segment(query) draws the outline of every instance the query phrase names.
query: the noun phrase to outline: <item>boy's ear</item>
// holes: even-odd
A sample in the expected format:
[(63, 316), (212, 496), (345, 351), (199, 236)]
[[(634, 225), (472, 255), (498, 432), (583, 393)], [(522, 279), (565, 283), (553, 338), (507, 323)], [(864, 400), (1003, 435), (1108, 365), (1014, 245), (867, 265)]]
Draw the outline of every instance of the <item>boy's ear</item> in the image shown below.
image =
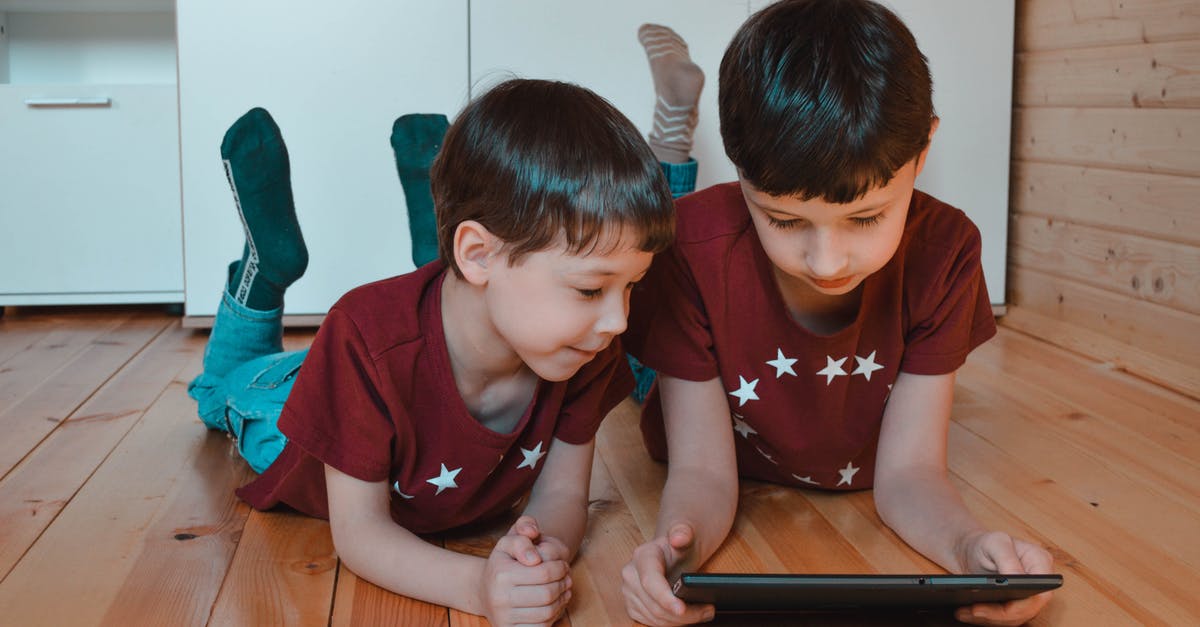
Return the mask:
[(931, 125), (926, 146), (924, 148), (918, 156), (916, 166), (916, 175), (920, 174), (925, 164), (928, 153), (932, 144), (932, 141), (940, 123), (940, 118), (934, 116), (931, 121)]
[(495, 263), (499, 253), (500, 240), (481, 224), (473, 220), (467, 220), (460, 223), (456, 228), (453, 240), (453, 255), (456, 263), (464, 278), (470, 283), (476, 285), (485, 285), (489, 277), (489, 265)]

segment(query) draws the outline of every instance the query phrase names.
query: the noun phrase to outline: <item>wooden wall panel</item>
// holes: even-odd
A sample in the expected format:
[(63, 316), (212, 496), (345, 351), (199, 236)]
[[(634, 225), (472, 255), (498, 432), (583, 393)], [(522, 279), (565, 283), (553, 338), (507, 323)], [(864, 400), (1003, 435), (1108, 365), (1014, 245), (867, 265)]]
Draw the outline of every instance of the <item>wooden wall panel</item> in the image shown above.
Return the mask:
[(1023, 108), (1014, 110), (1013, 156), (1017, 159), (1112, 168), (1155, 173), (1200, 176), (1200, 110), (1156, 109)]
[(1045, 163), (1024, 161), (1015, 163), (1012, 169), (1013, 180), (1010, 195), (1013, 206), (1021, 212), (1057, 218), (1168, 241), (1200, 245), (1200, 212), (1196, 209), (1200, 198), (1200, 178), (1160, 175)]
[(1119, 294), (1200, 315), (1200, 247), (1179, 244), (1037, 216), (1018, 214), (1011, 221), (1011, 232), (1018, 234), (1010, 250), (1010, 259), (1015, 265), (1046, 270), (1072, 281), (1093, 286)]
[(1200, 41), (1183, 41), (1159, 44), (1142, 44), (1080, 49), (1041, 51), (1018, 54), (1016, 60), (1017, 71), (1022, 77), (1013, 100), (1020, 106), (1155, 107), (1200, 107)]
[(1008, 312), (1006, 325), (1200, 398), (1200, 91), (1200, 0), (1025, 0), (1018, 3), (1015, 71)]
[(1200, 3), (1195, 0), (1028, 0), (1018, 3), (1017, 26), (1017, 49), (1021, 51), (1051, 49), (1063, 49), (1095, 46), (1196, 39), (1200, 29)]
[(1019, 278), (1014, 293), (1022, 302), (1020, 309), (1031, 310), (1046, 316), (1070, 321), (1070, 323), (1105, 336), (1115, 342), (1138, 346), (1141, 350), (1193, 368), (1200, 368), (1200, 334), (1182, 334), (1177, 331), (1188, 327), (1190, 315), (1167, 307), (1150, 305), (1131, 297), (1092, 287), (1061, 277), (1038, 271), (1029, 267), (1019, 266), (1014, 268), (1013, 276)]

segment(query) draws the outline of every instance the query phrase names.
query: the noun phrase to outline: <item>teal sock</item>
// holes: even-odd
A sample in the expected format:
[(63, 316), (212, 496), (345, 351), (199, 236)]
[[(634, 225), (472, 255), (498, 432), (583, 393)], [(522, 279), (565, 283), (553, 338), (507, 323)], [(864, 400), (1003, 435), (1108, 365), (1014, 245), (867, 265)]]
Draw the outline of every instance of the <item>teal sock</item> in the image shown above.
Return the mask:
[(290, 165), (287, 150), (279, 130), (268, 112), (260, 108), (253, 108), (237, 120), (226, 132), (221, 147), (222, 158), (246, 238), (242, 259), (231, 276), (228, 290), (237, 302), (251, 309), (267, 311), (281, 307), (285, 290), (304, 273), (309, 258), (295, 212), (290, 179)]
[(430, 170), (449, 125), (447, 117), (441, 114), (410, 114), (402, 116), (395, 121), (391, 136), (391, 143), (395, 156), (398, 173), (405, 195), (412, 246), (412, 259), (417, 268), (439, 257), (436, 221), (430, 185)]

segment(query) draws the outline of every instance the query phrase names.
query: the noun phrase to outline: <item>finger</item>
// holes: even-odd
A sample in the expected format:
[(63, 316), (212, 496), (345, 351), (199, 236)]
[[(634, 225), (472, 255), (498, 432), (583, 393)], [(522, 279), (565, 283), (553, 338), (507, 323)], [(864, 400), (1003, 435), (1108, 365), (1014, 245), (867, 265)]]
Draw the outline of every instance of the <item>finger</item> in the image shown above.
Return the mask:
[(571, 593), (567, 591), (549, 604), (535, 607), (515, 607), (508, 612), (508, 616), (514, 624), (542, 625), (550, 625), (562, 614), (571, 597)]
[(1036, 611), (1032, 610), (1029, 604), (1024, 603), (1030, 599), (1022, 599), (1004, 604), (990, 604), (982, 603), (959, 609), (956, 613), (956, 617), (963, 622), (982, 625), (1011, 626), (1015, 627), (1026, 623), (1036, 615)]
[(1012, 538), (1005, 533), (996, 533), (991, 535), (985, 545), (987, 556), (995, 566), (996, 572), (1006, 574), (1023, 574), (1025, 570), (1017, 554), (1017, 548)]
[(646, 551), (635, 555), (633, 566), (635, 570), (635, 586), (642, 591), (642, 595), (647, 603), (647, 608), (657, 615), (656, 606), (675, 616), (681, 616), (686, 610), (685, 603), (674, 595), (665, 577), (665, 565), (662, 560), (662, 556), (656, 552)]
[(512, 525), (508, 533), (511, 535), (520, 535), (528, 538), (533, 541), (536, 541), (540, 535), (540, 528), (535, 518), (528, 515), (521, 515)]
[(510, 597), (513, 608), (533, 608), (554, 605), (565, 593), (569, 592), (571, 585), (569, 576), (545, 584), (519, 585), (513, 588)]
[(562, 560), (554, 560), (529, 567), (515, 568), (505, 573), (507, 583), (514, 586), (532, 586), (548, 584), (569, 577), (569, 564)]
[(569, 561), (570, 555), (570, 551), (563, 542), (553, 537), (543, 535), (540, 541), (535, 545), (543, 561), (562, 560)]
[(1020, 540), (1015, 540), (1014, 542), (1018, 555), (1023, 567), (1024, 572), (1032, 574), (1047, 574), (1052, 572), (1053, 564), (1053, 557), (1044, 547)]
[(501, 551), (520, 563), (525, 566), (535, 566), (543, 562), (541, 557), (533, 543), (530, 539), (522, 535), (509, 534), (501, 538), (496, 545), (496, 549)]

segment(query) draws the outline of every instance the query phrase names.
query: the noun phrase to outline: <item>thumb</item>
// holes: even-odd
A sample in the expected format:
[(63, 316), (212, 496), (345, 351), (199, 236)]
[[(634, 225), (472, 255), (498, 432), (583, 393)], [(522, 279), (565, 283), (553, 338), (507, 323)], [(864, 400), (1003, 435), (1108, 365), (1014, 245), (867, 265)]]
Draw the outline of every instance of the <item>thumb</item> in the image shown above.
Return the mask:
[(540, 536), (540, 530), (535, 518), (528, 515), (521, 515), (513, 524), (510, 528), (508, 533), (512, 535), (519, 535), (527, 538), (531, 541), (536, 542)]
[(690, 524), (684, 523), (678, 523), (670, 528), (667, 538), (671, 548), (677, 551), (684, 551), (690, 548), (694, 541), (695, 532)]
[(996, 572), (1008, 574), (1020, 574), (1025, 572), (1025, 568), (1018, 555), (1013, 539), (1006, 534), (997, 534), (987, 547), (987, 553), (996, 568)]

